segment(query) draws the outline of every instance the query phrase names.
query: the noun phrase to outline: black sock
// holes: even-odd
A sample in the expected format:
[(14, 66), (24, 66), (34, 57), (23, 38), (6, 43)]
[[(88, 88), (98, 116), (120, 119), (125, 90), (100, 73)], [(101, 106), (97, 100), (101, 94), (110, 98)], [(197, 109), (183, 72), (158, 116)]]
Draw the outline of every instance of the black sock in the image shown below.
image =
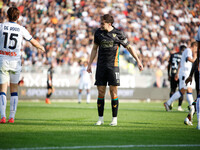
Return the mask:
[(46, 98), (51, 98), (49, 97), (53, 94), (52, 93), (48, 94), (47, 92)]
[(112, 115), (113, 117), (117, 117), (118, 109), (119, 101), (118, 103), (118, 98), (114, 98), (116, 99), (112, 99), (111, 103), (112, 109)]
[(181, 97), (179, 99), (178, 106), (181, 106), (183, 101), (183, 95), (181, 95)]
[(104, 104), (105, 102), (104, 97), (98, 97), (97, 102), (98, 114), (101, 118), (103, 116), (104, 110)]

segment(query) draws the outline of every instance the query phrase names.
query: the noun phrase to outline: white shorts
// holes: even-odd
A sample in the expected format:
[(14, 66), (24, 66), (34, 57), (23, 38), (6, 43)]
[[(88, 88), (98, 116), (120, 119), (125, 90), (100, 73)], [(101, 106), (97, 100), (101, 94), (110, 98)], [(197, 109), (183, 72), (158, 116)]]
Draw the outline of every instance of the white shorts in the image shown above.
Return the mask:
[(0, 84), (3, 84), (9, 82), (9, 78), (10, 79), (10, 83), (17, 84), (18, 84), (20, 76), (21, 68), (21, 60), (6, 60), (0, 59)]
[(192, 84), (188, 83), (186, 87), (185, 81), (188, 76), (187, 77), (185, 75), (179, 76), (179, 89), (185, 88), (183, 89), (192, 88)]
[(80, 82), (79, 87), (79, 89), (82, 89), (80, 90), (85, 89), (90, 89), (91, 88), (91, 84), (88, 82)]

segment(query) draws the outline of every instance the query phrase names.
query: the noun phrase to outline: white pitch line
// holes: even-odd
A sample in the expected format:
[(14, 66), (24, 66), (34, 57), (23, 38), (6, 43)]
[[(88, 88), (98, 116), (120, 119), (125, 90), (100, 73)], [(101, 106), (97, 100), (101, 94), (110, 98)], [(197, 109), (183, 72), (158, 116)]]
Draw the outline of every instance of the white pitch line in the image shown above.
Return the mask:
[(1, 150), (46, 150), (46, 149), (50, 150), (65, 149), (85, 149), (85, 148), (89, 149), (104, 148), (127, 148), (142, 147), (146, 148), (150, 147), (148, 148), (157, 147), (200, 147), (200, 144), (177, 144), (175, 145), (110, 145), (94, 146), (74, 146), (58, 147), (43, 147), (27, 148), (18, 148), (4, 149), (0, 149)]

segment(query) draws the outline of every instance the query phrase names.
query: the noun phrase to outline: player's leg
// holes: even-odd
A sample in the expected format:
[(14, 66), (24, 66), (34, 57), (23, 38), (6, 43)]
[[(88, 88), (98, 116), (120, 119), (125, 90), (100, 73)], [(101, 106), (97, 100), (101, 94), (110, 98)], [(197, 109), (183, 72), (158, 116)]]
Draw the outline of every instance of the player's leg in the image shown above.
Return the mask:
[(14, 72), (12, 71), (10, 71), (10, 95), (11, 93), (10, 102), (10, 110), (9, 121), (7, 122), (11, 123), (14, 123), (15, 115), (17, 110), (18, 100), (18, 84), (20, 76), (20, 68), (19, 70)]
[(186, 96), (189, 106), (189, 112), (187, 116), (184, 121), (185, 124), (188, 125), (193, 125), (192, 122), (195, 111), (194, 105), (192, 105), (193, 101), (194, 101), (192, 93), (192, 88), (190, 87), (188, 87), (187, 91), (187, 95)]
[(184, 78), (181, 77), (181, 80), (179, 80), (179, 89), (181, 90), (176, 91), (170, 98), (167, 102), (164, 103), (164, 104), (166, 111), (169, 111), (170, 110), (169, 106), (177, 99), (178, 99), (182, 96), (183, 96), (185, 92), (185, 88), (186, 89), (188, 88), (186, 87)]
[(181, 89), (181, 90), (176, 91), (167, 102), (164, 103), (164, 104), (166, 111), (169, 111), (170, 110), (169, 106), (177, 99), (184, 95), (185, 91), (185, 89)]
[(50, 98), (52, 94), (53, 90), (52, 86), (50, 86), (47, 82), (47, 88), (48, 90), (45, 101), (47, 105), (48, 104), (51, 104), (50, 99)]
[(7, 89), (7, 84), (9, 83), (3, 83), (5, 84), (0, 84), (0, 96), (1, 98), (0, 103), (1, 115), (1, 119), (0, 123), (6, 123), (6, 107), (7, 101), (6, 97)]
[(14, 123), (15, 115), (17, 110), (18, 100), (18, 92), (17, 94), (18, 88), (18, 84), (16, 84), (10, 83), (10, 95), (11, 93), (10, 102), (10, 112), (9, 119), (9, 123)]
[(6, 108), (7, 100), (6, 96), (8, 83), (9, 79), (9, 74), (8, 70), (5, 69), (8, 68), (8, 61), (0, 61), (0, 98), (1, 96), (0, 101), (0, 105), (1, 115), (1, 119), (0, 123), (6, 123)]
[[(184, 111), (181, 106), (182, 106), (183, 98), (183, 93), (180, 98), (178, 100), (178, 109), (176, 110), (180, 111)], [(178, 87), (179, 83), (179, 79), (177, 82), (176, 80), (176, 87)]]
[(200, 130), (200, 91), (196, 102), (196, 106), (197, 118), (197, 129)]
[(118, 107), (119, 103), (117, 93), (117, 86), (110, 86), (110, 90), (111, 100), (112, 114), (112, 118), (113, 116), (112, 121), (110, 124), (112, 126), (116, 126), (117, 124), (117, 119)]
[(87, 94), (86, 99), (87, 104), (91, 103), (90, 102), (91, 96), (90, 92), (91, 86), (90, 82), (87, 82), (86, 86), (86, 90)]
[(91, 103), (90, 102), (91, 97), (90, 93), (90, 89), (88, 89), (86, 90), (87, 94), (86, 99), (87, 104)]
[(116, 126), (117, 124), (117, 118), (118, 108), (119, 102), (117, 92), (117, 86), (120, 86), (120, 80), (119, 67), (112, 67), (114, 68), (109, 68), (108, 84), (110, 87), (111, 102), (112, 110), (112, 122), (109, 124), (112, 126)]
[[(174, 78), (174, 76), (172, 76), (170, 82), (170, 88), (171, 86), (170, 95), (170, 99), (171, 97), (176, 91), (178, 84), (178, 80), (177, 82)], [(169, 104), (169, 106), (170, 111), (173, 107), (173, 104), (172, 102), (170, 106)]]
[(105, 98), (106, 86), (97, 86), (98, 92), (98, 97), (97, 101), (98, 113), (99, 119), (96, 124), (96, 125), (100, 125), (104, 123), (103, 116), (104, 110)]
[(82, 89), (79, 89), (78, 96), (78, 103), (80, 104), (82, 100)]
[(94, 125), (100, 125), (104, 123), (103, 117), (104, 109), (105, 99), (105, 95), (107, 83), (107, 68), (100, 66), (102, 67), (97, 66), (95, 80), (96, 78), (95, 85), (97, 85), (98, 95), (97, 103), (98, 113), (99, 118), (96, 124)]
[(84, 87), (84, 86), (83, 82), (80, 81), (79, 85), (78, 89), (79, 87), (78, 96), (78, 103), (80, 104), (82, 100), (82, 91)]

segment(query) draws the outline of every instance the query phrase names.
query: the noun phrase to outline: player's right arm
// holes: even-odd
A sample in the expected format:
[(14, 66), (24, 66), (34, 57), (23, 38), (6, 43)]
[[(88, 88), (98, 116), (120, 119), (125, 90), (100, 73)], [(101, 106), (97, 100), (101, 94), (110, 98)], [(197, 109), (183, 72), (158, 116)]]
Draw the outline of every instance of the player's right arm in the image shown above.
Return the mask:
[(171, 59), (172, 55), (171, 54), (170, 59), (168, 65), (168, 79), (170, 82), (171, 78), (170, 72), (171, 68)]
[(93, 45), (92, 52), (91, 51), (90, 59), (88, 64), (87, 71), (88, 73), (92, 73), (91, 66), (97, 54), (97, 50), (99, 46), (99, 44), (98, 46), (95, 42)]
[(179, 73), (181, 65), (181, 63), (179, 63), (178, 67), (177, 72), (174, 78), (176, 82), (177, 80), (178, 82), (179, 77)]
[(190, 85), (192, 82), (192, 77), (194, 73), (195, 69), (197, 66), (197, 59), (196, 59), (192, 66), (189, 77), (185, 80), (186, 86), (190, 81)]
[(30, 43), (39, 50), (43, 52), (45, 52), (45, 50), (43, 46), (39, 44), (39, 42), (33, 38), (30, 40)]

